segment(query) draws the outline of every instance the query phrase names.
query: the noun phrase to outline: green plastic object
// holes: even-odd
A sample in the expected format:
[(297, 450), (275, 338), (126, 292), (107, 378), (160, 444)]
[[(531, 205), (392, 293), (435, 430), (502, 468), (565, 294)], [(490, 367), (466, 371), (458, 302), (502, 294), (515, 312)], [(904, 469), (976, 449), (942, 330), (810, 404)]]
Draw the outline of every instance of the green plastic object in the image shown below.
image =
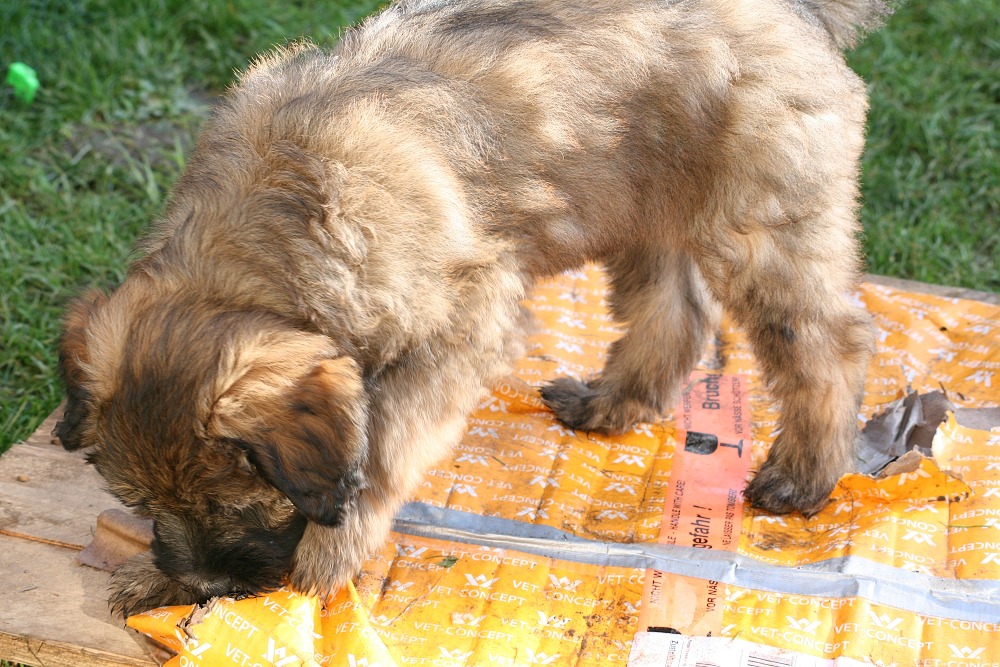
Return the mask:
[(35, 70), (29, 66), (21, 62), (16, 62), (9, 65), (6, 82), (13, 87), (15, 96), (27, 103), (31, 103), (39, 87), (39, 82)]

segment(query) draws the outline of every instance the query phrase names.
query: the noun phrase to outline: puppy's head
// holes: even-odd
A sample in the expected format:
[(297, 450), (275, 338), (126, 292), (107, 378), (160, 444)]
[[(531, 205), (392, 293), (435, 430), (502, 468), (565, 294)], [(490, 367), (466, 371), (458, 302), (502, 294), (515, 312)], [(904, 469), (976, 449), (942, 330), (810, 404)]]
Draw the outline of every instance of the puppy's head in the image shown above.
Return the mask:
[(362, 466), (367, 454), (366, 429), (367, 400), (357, 364), (334, 347), (328, 337), (300, 330), (274, 314), (251, 310), (223, 310), (211, 302), (189, 297), (155, 297), (141, 280), (127, 283), (109, 298), (94, 294), (69, 307), (61, 343), (60, 364), (68, 395), (65, 415), (55, 431), (66, 449), (90, 448), (89, 459), (105, 479), (109, 490), (125, 504), (154, 519), (153, 568), (144, 567), (139, 588), (118, 577), (115, 605), (126, 614), (143, 607), (193, 602), (224, 594), (252, 594), (278, 587), (292, 568), (293, 554), (308, 520), (327, 527), (340, 524), (365, 483)]

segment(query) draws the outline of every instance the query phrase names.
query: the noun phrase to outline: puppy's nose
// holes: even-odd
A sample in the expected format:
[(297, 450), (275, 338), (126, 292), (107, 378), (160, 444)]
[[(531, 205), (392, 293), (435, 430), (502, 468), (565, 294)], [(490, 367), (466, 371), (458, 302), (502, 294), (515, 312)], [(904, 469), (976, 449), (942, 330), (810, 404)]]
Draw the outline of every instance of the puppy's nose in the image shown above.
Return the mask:
[(200, 578), (190, 582), (192, 591), (201, 598), (206, 600), (213, 597), (222, 597), (228, 595), (231, 591), (233, 587), (233, 583), (231, 577), (220, 577), (218, 578)]

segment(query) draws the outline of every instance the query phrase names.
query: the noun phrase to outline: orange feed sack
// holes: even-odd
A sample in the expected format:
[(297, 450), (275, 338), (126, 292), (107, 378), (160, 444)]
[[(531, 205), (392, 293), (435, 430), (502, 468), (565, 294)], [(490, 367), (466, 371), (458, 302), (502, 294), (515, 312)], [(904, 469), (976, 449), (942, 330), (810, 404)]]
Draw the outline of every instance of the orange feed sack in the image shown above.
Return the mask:
[[(826, 508), (812, 519), (774, 516), (744, 508), (740, 492), (748, 475), (766, 456), (777, 414), (744, 339), (727, 325), (690, 380), (673, 415), (614, 439), (570, 431), (556, 422), (538, 399), (537, 385), (560, 374), (585, 377), (601, 367), (610, 344), (620, 334), (601, 303), (607, 288), (598, 270), (566, 274), (536, 290), (529, 305), (542, 324), (516, 372), (470, 417), (468, 432), (451, 457), (428, 472), (414, 503), (403, 509), (390, 543), (369, 560), (352, 586), (325, 600), (284, 591), (242, 600), (219, 599), (203, 607), (167, 608), (132, 617), (127, 623), (178, 653), (168, 665), (294, 666), (299, 665), (401, 666), (542, 665), (693, 667), (697, 665), (958, 665), (979, 667), (1000, 663), (1000, 430), (971, 430), (952, 417), (937, 430), (932, 459), (911, 455), (900, 472), (880, 478), (844, 476)], [(1000, 308), (981, 303), (913, 294), (866, 284), (853, 296), (873, 312), (881, 334), (869, 377), (862, 417), (909, 391), (945, 390), (957, 408), (996, 407), (1000, 396)]]

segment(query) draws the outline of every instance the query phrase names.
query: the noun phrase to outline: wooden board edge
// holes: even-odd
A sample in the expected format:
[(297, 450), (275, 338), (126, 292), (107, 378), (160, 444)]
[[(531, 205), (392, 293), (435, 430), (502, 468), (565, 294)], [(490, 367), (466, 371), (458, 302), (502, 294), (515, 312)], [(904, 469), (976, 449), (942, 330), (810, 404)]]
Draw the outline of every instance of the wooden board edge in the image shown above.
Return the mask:
[(1000, 306), (1000, 294), (957, 287), (939, 285), (886, 276), (871, 274), (867, 274), (864, 278), (864, 282), (886, 286), (905, 291), (932, 295), (947, 298), (957, 298), (977, 301)]
[(48, 417), (46, 417), (30, 436), (20, 443), (15, 443), (26, 445), (48, 447), (56, 447), (62, 451), (62, 447), (55, 443), (52, 433), (57, 423), (62, 417), (65, 402), (57, 407)]
[(144, 660), (56, 641), (31, 638), (22, 635), (14, 634), (0, 630), (0, 659), (30, 665), (49, 667), (149, 667), (157, 665), (154, 659)]

